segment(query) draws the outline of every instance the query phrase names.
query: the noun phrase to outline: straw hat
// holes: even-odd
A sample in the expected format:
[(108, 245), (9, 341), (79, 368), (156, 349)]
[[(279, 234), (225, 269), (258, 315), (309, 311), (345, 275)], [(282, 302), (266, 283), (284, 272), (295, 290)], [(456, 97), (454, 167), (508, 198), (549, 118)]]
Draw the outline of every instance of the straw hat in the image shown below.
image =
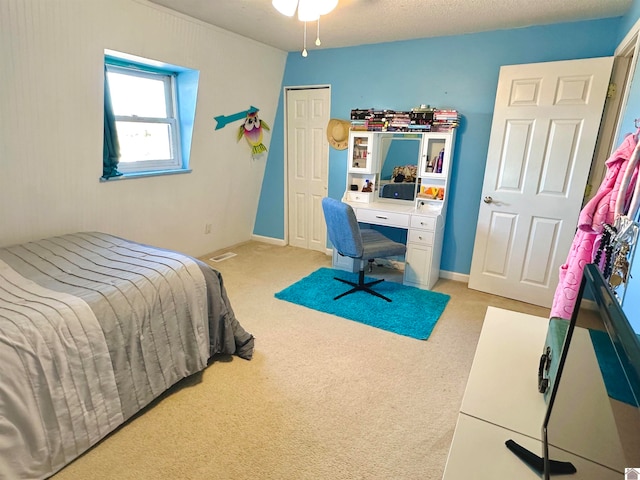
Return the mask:
[(338, 119), (330, 119), (327, 128), (327, 139), (332, 147), (338, 150), (342, 150), (347, 149), (349, 132), (351, 124), (350, 121)]

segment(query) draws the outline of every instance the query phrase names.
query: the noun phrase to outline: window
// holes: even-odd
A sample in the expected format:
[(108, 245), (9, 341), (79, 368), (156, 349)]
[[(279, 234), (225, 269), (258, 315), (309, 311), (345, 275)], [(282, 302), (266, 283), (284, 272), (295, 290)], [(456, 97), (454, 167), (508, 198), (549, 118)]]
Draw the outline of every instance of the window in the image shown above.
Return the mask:
[(192, 129), (195, 115), (195, 100), (199, 75), (197, 71), (112, 51), (105, 51), (106, 80), (108, 84), (120, 155), (117, 169), (125, 177), (146, 174), (170, 173), (187, 171), (188, 167)]
[(107, 66), (107, 73), (120, 150), (119, 170), (123, 172), (176, 169), (181, 167), (180, 153), (178, 148), (179, 142), (178, 122), (175, 113), (175, 76), (170, 74), (147, 72), (130, 68)]

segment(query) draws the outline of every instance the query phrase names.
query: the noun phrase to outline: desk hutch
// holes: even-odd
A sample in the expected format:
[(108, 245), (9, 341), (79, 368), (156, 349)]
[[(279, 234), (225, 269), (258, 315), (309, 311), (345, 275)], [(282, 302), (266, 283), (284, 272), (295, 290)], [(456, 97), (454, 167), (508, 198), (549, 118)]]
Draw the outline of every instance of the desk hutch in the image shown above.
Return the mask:
[[(406, 251), (403, 283), (423, 289), (431, 289), (439, 278), (441, 254), (449, 189), (449, 181), (455, 141), (455, 129), (445, 132), (391, 132), (351, 131), (349, 136), (348, 163), (345, 193), (342, 200), (352, 206), (359, 222), (365, 224), (399, 228), (406, 231)], [(357, 267), (350, 258), (339, 256), (334, 250), (333, 259), (334, 268), (357, 271)], [(389, 173), (395, 168), (406, 175), (393, 179)], [(404, 181), (397, 180), (404, 177)]]

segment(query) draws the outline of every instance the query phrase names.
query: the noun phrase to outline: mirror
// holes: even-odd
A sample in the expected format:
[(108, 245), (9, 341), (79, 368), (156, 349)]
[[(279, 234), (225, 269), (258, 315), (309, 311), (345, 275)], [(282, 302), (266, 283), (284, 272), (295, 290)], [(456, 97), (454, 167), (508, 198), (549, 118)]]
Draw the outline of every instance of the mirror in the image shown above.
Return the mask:
[[(627, 92), (625, 97), (627, 102), (620, 106), (619, 123), (617, 134), (617, 138), (614, 138), (614, 146), (619, 145), (628, 134), (638, 132), (640, 112), (640, 55), (633, 53), (633, 58), (635, 58), (635, 68), (629, 70), (631, 77), (628, 81)], [(626, 286), (622, 307), (626, 315), (636, 334), (640, 336), (640, 255), (636, 240), (635, 252), (630, 255), (628, 282)], [(638, 212), (633, 220), (640, 223), (640, 212)]]
[(415, 134), (391, 133), (381, 137), (379, 144), (380, 171), (379, 188), (379, 199), (383, 201), (414, 201), (416, 193), (418, 165), (421, 147), (421, 136)]
[[(620, 219), (616, 223), (619, 228), (618, 233), (619, 242), (613, 248), (613, 262), (614, 268), (609, 280), (609, 284), (612, 288), (635, 334), (640, 338), (640, 257), (636, 255), (640, 238), (640, 222), (624, 221)], [(626, 271), (626, 279), (621, 278)]]

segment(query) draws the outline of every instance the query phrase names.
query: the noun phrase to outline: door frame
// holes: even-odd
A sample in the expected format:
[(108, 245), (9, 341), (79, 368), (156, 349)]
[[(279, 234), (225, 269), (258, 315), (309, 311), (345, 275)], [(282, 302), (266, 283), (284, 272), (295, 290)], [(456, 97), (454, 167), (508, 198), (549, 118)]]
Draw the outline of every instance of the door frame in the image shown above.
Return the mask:
[(619, 135), (626, 109), (630, 88), (635, 71), (640, 43), (640, 19), (614, 51), (614, 63), (610, 82), (615, 86), (616, 90), (613, 96), (609, 96), (605, 104), (605, 108), (588, 179), (583, 206), (597, 191), (606, 173), (605, 162), (618, 147), (616, 140)]
[[(626, 76), (625, 81), (624, 91), (620, 101), (620, 105), (614, 131), (614, 139), (618, 136), (621, 125), (626, 109), (631, 84), (634, 77), (637, 63), (640, 46), (640, 17), (627, 33), (614, 52), (614, 57), (628, 56), (631, 51), (633, 52), (630, 58), (631, 63)], [(611, 154), (616, 147), (612, 146)]]
[[(284, 178), (283, 180), (284, 184), (284, 244), (289, 246), (289, 193), (288, 170), (288, 126), (289, 122), (288, 115), (288, 92), (292, 90), (311, 90), (329, 88), (329, 119), (331, 116), (331, 84), (315, 84), (313, 85), (283, 86), (283, 129), (284, 153), (283, 158), (284, 166), (283, 170)], [(330, 150), (328, 150), (327, 167), (327, 183), (325, 186), (328, 192), (328, 183), (330, 176), (330, 164), (329, 160), (330, 154)]]

